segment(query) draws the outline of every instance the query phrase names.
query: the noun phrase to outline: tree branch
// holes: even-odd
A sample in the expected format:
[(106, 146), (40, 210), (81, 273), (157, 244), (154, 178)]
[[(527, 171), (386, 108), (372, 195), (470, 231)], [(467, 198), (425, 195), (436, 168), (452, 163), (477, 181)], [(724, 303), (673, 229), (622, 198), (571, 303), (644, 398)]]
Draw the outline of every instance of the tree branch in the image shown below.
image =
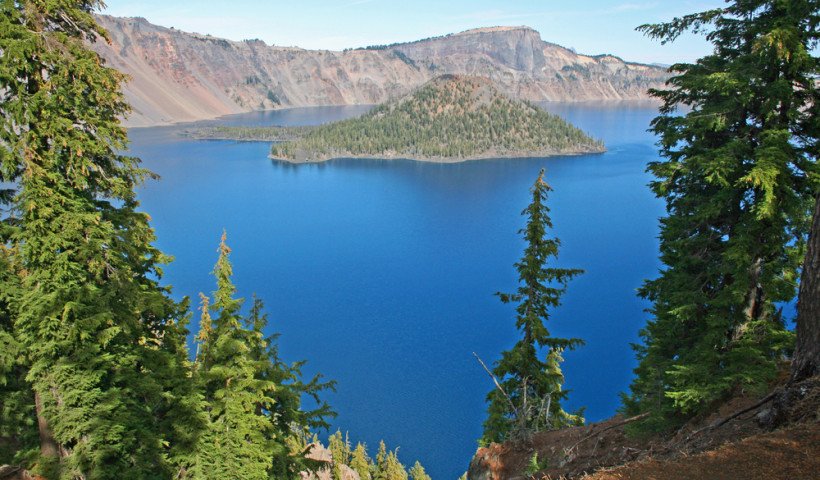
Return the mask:
[(622, 421), (615, 424), (609, 426), (597, 432), (593, 432), (586, 436), (582, 438), (577, 442), (569, 448), (565, 450), (565, 455), (569, 455), (569, 453), (580, 445), (580, 444), (589, 439), (596, 436), (599, 436), (605, 432), (618, 427), (640, 420), (649, 416), (650, 412), (647, 412), (642, 414), (628, 418)]
[(493, 381), (496, 387), (502, 394), (508, 402), (517, 419), (520, 417), (518, 410), (515, 406), (511, 399), (499, 382), (497, 378), (489, 369), (479, 356), (474, 352), (472, 353), (483, 368)]

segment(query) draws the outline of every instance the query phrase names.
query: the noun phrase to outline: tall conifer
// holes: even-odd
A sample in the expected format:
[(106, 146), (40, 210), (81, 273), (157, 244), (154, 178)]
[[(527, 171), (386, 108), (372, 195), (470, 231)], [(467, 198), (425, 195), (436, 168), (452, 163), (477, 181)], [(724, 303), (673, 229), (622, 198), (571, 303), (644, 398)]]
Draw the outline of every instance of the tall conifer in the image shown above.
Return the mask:
[[(250, 357), (256, 366), (256, 379), (272, 382), (276, 386), (270, 395), (273, 401), (264, 408), (264, 413), (270, 417), (273, 423), (271, 438), (275, 440), (271, 452), (273, 459), (271, 477), (275, 479), (288, 477), (311, 466), (301, 454), (294, 455), (290, 446), (294, 440), (308, 436), (312, 431), (329, 428), (328, 420), (336, 415), (330, 406), (320, 395), (327, 390), (335, 390), (335, 381), (324, 380), (322, 374), (317, 374), (308, 381), (303, 380), (302, 368), (306, 361), (287, 363), (280, 358), (278, 348), (278, 334), (266, 335), (265, 331), (268, 327), (268, 316), (264, 311), (263, 302), (255, 296), (245, 325)], [(314, 407), (307, 409), (303, 400), (307, 397)]]
[(8, 234), (14, 229), (0, 222), (0, 231), (4, 232), (0, 239), (0, 464), (22, 465), (38, 451), (39, 444), (36, 417), (34, 409), (34, 395), (30, 383), (26, 381), (27, 363), (24, 353), (24, 348), (16, 335), (13, 323), (16, 316), (14, 310), (19, 303), (19, 298), (22, 293), (18, 267), (14, 265), (14, 249), (6, 246), (9, 241)]
[[(569, 393), (562, 389), (564, 379), (560, 369), (562, 351), (584, 344), (582, 340), (575, 338), (561, 338), (551, 336), (546, 324), (550, 316), (550, 309), (557, 307), (569, 281), (583, 270), (550, 267), (547, 263), (558, 256), (559, 239), (549, 237), (548, 230), (553, 227), (546, 202), (551, 187), (544, 181), (542, 170), (531, 190), (532, 202), (522, 213), (527, 219), (526, 227), (521, 230), (527, 245), (520, 261), (515, 264), (519, 274), (519, 286), (515, 293), (497, 293), (503, 303), (516, 303), (517, 320), (516, 325), (523, 337), (509, 350), (504, 352), (492, 371), (505, 392), (495, 389), (488, 394), (488, 417), (484, 424), (483, 443), (503, 441), (509, 434), (583, 424), (581, 414), (569, 414), (562, 409), (560, 403)], [(544, 360), (540, 359), (543, 349), (547, 349)]]
[(372, 478), (375, 480), (383, 480), (387, 464), (387, 458), (388, 454), (385, 442), (382, 439), (379, 443), (379, 447), (374, 461), (372, 467)]
[[(653, 318), (642, 331), (643, 344), (636, 347), (639, 361), (631, 396), (625, 402), (630, 412), (650, 411), (655, 413), (647, 424), (659, 429), (702, 410), (737, 387), (760, 387), (775, 375), (776, 363), (793, 343), (793, 335), (786, 330), (777, 304), (794, 299), (810, 209), (818, 182), (817, 152), (818, 60), (810, 51), (817, 46), (818, 0), (755, 0), (727, 2), (728, 6), (640, 28), (644, 33), (663, 42), (672, 41), (686, 31), (702, 32), (714, 46), (714, 52), (692, 64), (673, 64), (669, 89), (651, 92), (662, 101), (661, 115), (652, 122), (664, 159), (648, 166), (655, 178), (651, 186), (656, 195), (666, 201), (668, 216), (661, 221), (661, 259), (665, 266), (657, 279), (646, 282), (640, 294), (651, 301)], [(690, 108), (684, 115), (676, 111), (680, 105)]]
[(820, 194), (817, 195), (811, 230), (809, 235), (808, 246), (801, 279), (799, 298), (797, 308), (797, 341), (792, 369), (792, 380), (797, 381), (820, 374)]
[[(227, 244), (227, 235), (223, 233), (218, 251), (218, 259), (213, 272), (217, 285), (212, 299), (202, 294), (200, 330), (197, 336), (197, 354), (193, 370), (207, 417), (207, 424), (189, 468), (190, 477), (197, 479), (223, 478), (254, 479), (276, 479), (293, 477), (308, 464), (301, 454), (293, 455), (292, 447), (313, 428), (328, 426), (326, 418), (335, 414), (319, 395), (323, 390), (334, 387), (334, 382), (325, 382), (319, 374), (308, 382), (302, 381), (301, 370), (302, 362), (287, 364), (278, 357), (277, 335), (265, 336), (268, 321), (261, 300), (255, 298), (247, 316), (241, 314), (243, 299), (236, 297), (236, 288), (232, 281), (233, 270), (229, 257), (231, 250)], [(302, 410), (302, 395), (313, 397), (318, 408), (311, 410)]]
[(98, 1), (52, 1), (10, 0), (0, 2), (0, 160), (2, 179), (15, 184), (10, 221), (16, 225), (9, 241), (14, 247), (14, 270), (20, 277), (21, 293), (11, 308), (13, 336), (25, 352), (17, 361), (33, 391), (40, 436), (39, 472), (55, 478), (156, 478), (171, 475), (174, 469), (167, 446), (176, 429), (164, 415), (183, 407), (164, 380), (184, 376), (184, 366), (175, 360), (184, 346), (183, 306), (173, 302), (157, 282), (166, 257), (150, 244), (155, 240), (146, 214), (138, 212), (134, 188), (151, 173), (139, 168), (139, 160), (118, 154), (125, 147), (126, 135), (117, 118), (129, 111), (120, 92), (123, 75), (104, 66), (101, 59), (84, 44), (107, 36), (93, 18), (92, 11), (103, 4)]
[(199, 338), (202, 342), (197, 368), (197, 378), (204, 400), (207, 419), (207, 426), (200, 440), (196, 457), (191, 468), (191, 477), (197, 479), (228, 478), (265, 480), (269, 478), (276, 446), (284, 446), (283, 441), (278, 444), (274, 442), (274, 423), (268, 413), (275, 402), (271, 395), (277, 386), (271, 379), (261, 378), (260, 372), (264, 367), (259, 359), (253, 358), (249, 331), (244, 326), (240, 311), (242, 300), (235, 297), (236, 289), (231, 280), (232, 268), (229, 258), (230, 251), (224, 232), (218, 249), (219, 255), (213, 272), (217, 285), (210, 308), (212, 315), (203, 309)]

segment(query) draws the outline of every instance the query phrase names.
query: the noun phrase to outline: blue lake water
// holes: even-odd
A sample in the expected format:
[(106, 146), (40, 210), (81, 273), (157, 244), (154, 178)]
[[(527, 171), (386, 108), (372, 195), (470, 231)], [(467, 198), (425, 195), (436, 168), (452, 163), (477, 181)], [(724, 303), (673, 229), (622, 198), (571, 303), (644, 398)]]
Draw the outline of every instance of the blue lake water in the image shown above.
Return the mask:
[[(418, 458), (435, 479), (454, 479), (464, 472), (475, 450), (485, 412), (484, 397), (493, 385), (471, 354), (475, 352), (490, 363), (517, 340), (513, 307), (502, 305), (493, 293), (515, 289), (517, 277), (513, 266), (525, 246), (517, 231), (525, 224), (520, 212), (529, 202), (529, 189), (541, 168), (547, 168), (547, 180), (555, 190), (549, 198), (555, 234), (562, 242), (558, 266), (584, 268), (586, 273), (571, 283), (562, 306), (555, 310), (548, 326), (554, 335), (582, 337), (588, 345), (565, 356), (566, 387), (572, 390), (567, 408), (585, 407), (589, 422), (612, 416), (619, 404), (618, 393), (627, 389), (635, 362), (630, 346), (647, 317), (634, 291), (657, 272), (657, 220), (664, 210), (647, 188), (646, 164), (657, 157), (653, 136), (645, 131), (657, 110), (653, 104), (615, 103), (611, 104), (549, 104), (545, 106), (607, 143), (608, 152), (600, 155), (488, 160), (446, 165), (409, 161), (343, 160), (296, 166), (269, 161), (267, 144), (192, 140), (178, 136), (180, 127), (133, 129), (131, 151), (163, 178), (146, 184), (138, 194), (158, 233), (158, 246), (176, 259), (166, 270), (165, 280), (179, 297), (214, 290), (211, 272), (221, 231), (227, 229), (239, 295), (262, 297), (271, 316), (271, 330), (280, 332), (281, 354), (288, 360), (308, 359), (306, 373), (320, 372), (338, 381), (338, 392), (327, 397), (339, 414), (333, 426), (350, 432), (351, 440), (366, 442), (373, 456), (380, 438), (400, 450), (400, 459), (409, 466)], [(232, 116), (219, 123), (300, 125), (320, 123), (360, 114), (367, 107), (324, 107)]]

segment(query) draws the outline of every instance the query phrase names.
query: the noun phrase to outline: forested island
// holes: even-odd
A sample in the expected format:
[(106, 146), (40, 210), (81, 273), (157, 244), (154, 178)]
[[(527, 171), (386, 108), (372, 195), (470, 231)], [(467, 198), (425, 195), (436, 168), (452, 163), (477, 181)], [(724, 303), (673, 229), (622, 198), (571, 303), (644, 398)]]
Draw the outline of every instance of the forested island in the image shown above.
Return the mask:
[(316, 128), (312, 126), (285, 127), (280, 126), (219, 126), (204, 127), (183, 131), (181, 135), (203, 140), (221, 140), (254, 141), (282, 142), (295, 140), (304, 137), (307, 133)]
[(315, 162), (338, 158), (408, 158), (426, 161), (452, 162), (473, 159), (507, 157), (529, 157), (600, 152), (605, 150), (603, 144), (557, 116), (550, 114), (530, 103), (511, 99), (498, 91), (489, 79), (465, 76), (445, 75), (432, 80), (410, 95), (381, 105), (361, 117), (340, 121), (314, 128), (297, 140), (274, 144), (271, 150), (271, 158), (294, 162)]
[(432, 80), (413, 93), (398, 100), (380, 105), (362, 116), (315, 127), (240, 127), (218, 126), (195, 129), (182, 134), (200, 139), (277, 142), (271, 150), (271, 158), (292, 162), (318, 162), (336, 158), (409, 158), (423, 161), (452, 162), (474, 159), (508, 157), (531, 157), (604, 152), (604, 145), (559, 117), (549, 113), (528, 102), (511, 99), (500, 92), (488, 78), (446, 75)]

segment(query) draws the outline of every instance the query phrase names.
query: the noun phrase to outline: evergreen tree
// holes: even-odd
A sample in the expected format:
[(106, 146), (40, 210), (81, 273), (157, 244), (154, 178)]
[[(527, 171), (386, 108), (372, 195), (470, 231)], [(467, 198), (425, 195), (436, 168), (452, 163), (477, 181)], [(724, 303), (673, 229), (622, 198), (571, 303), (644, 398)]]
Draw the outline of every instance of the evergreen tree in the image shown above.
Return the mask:
[(342, 478), (342, 465), (347, 465), (350, 463), (351, 453), (351, 448), (347, 434), (343, 438), (341, 431), (338, 431), (329, 437), (328, 447), (331, 453), (332, 463), (332, 474), (334, 479), (341, 480)]
[[(625, 409), (631, 413), (654, 412), (643, 428), (664, 428), (708, 407), (736, 387), (759, 388), (775, 375), (776, 363), (793, 343), (776, 305), (794, 299), (810, 209), (819, 179), (817, 163), (818, 59), (810, 54), (817, 45), (818, 0), (753, 0), (728, 2), (728, 6), (679, 18), (667, 23), (639, 27), (646, 34), (667, 43), (688, 30), (705, 33), (715, 51), (692, 64), (673, 64), (669, 89), (650, 92), (663, 101), (661, 115), (652, 122), (664, 159), (650, 164), (654, 194), (666, 201), (668, 216), (661, 221), (661, 259), (665, 266), (658, 278), (645, 283), (640, 295), (651, 301), (653, 318), (641, 332), (643, 344), (636, 347), (639, 363)], [(685, 115), (675, 111), (680, 104), (691, 108)]]
[(792, 369), (792, 380), (797, 381), (820, 374), (820, 193), (816, 199), (811, 230), (809, 236), (807, 251), (802, 273), (797, 311), (797, 341)]
[(7, 247), (8, 235), (13, 229), (0, 223), (0, 230), (4, 233), (0, 239), (0, 464), (18, 465), (27, 463), (38, 451), (38, 435), (36, 417), (34, 410), (34, 396), (30, 383), (26, 381), (26, 366), (23, 346), (16, 337), (13, 322), (16, 315), (14, 309), (22, 292), (21, 281), (17, 267), (13, 263), (15, 256), (12, 248)]
[(195, 339), (196, 342), (195, 367), (206, 366), (206, 362), (209, 366), (211, 362), (210, 355), (208, 348), (211, 344), (210, 339), (213, 327), (213, 320), (210, 314), (210, 298), (204, 294), (200, 292), (199, 296), (201, 304), (199, 308), (200, 312), (200, 320), (199, 331)]
[[(303, 465), (300, 471), (313, 472), (320, 472), (319, 476), (325, 475), (337, 480), (345, 478), (351, 474), (351, 470), (357, 474), (361, 480), (407, 480), (411, 477), (415, 480), (430, 480), (422, 465), (417, 461), (409, 472), (401, 463), (398, 457), (398, 448), (392, 451), (387, 449), (384, 441), (380, 441), (378, 451), (375, 459), (369, 458), (365, 444), (357, 443), (355, 448), (352, 448), (347, 435), (342, 435), (341, 431), (338, 431), (328, 438), (328, 449), (331, 455), (332, 461), (330, 469), (325, 462), (312, 465)], [(321, 445), (315, 435), (312, 442), (302, 442), (301, 446), (293, 450), (303, 453), (309, 445)]]
[[(102, 5), (99, 1), (55, 1), (8, 0), (0, 2), (0, 176), (15, 186), (13, 196), (1, 195), (12, 208), (6, 223), (15, 226), (7, 240), (12, 247), (11, 273), (18, 276), (20, 289), (10, 305), (3, 305), (5, 342), (19, 351), (14, 364), (12, 402), (28, 397), (29, 406), (20, 405), (18, 416), (21, 420), (33, 409), (37, 419), (40, 457), (24, 463), (50, 478), (158, 478), (172, 475), (179, 452), (170, 452), (167, 446), (185, 430), (187, 437), (196, 434), (196, 424), (179, 426), (170, 411), (190, 420), (197, 415), (181, 415), (189, 405), (177, 396), (179, 384), (166, 381), (184, 378), (184, 306), (169, 300), (168, 290), (157, 285), (167, 258), (151, 245), (155, 237), (145, 214), (138, 212), (134, 188), (151, 173), (139, 168), (139, 160), (118, 154), (125, 146), (127, 135), (117, 119), (129, 111), (119, 90), (124, 76), (103, 66), (101, 59), (84, 43), (107, 35), (95, 22), (92, 11)], [(24, 444), (31, 435), (27, 419), (16, 438)], [(4, 266), (3, 290), (16, 283)]]
[(378, 478), (382, 480), (408, 480), (408, 474), (404, 466), (399, 461), (396, 451), (391, 451), (387, 453), (384, 464), (384, 468), (381, 474)]
[[(278, 348), (278, 333), (266, 336), (264, 332), (268, 325), (268, 316), (265, 312), (262, 300), (254, 296), (252, 305), (245, 325), (249, 332), (249, 341), (251, 357), (262, 366), (258, 377), (272, 381), (278, 386), (271, 394), (274, 401), (270, 413), (276, 424), (276, 429), (283, 434), (288, 432), (306, 435), (311, 431), (329, 428), (328, 419), (337, 415), (327, 402), (321, 398), (321, 393), (327, 390), (335, 391), (336, 381), (326, 381), (321, 374), (317, 374), (308, 381), (302, 378), (302, 367), (306, 364), (304, 360), (288, 364), (279, 357)], [(316, 405), (312, 410), (305, 409), (302, 400), (306, 396)]]
[(240, 311), (242, 300), (235, 297), (236, 289), (231, 280), (232, 268), (229, 258), (230, 250), (226, 243), (224, 232), (218, 250), (219, 256), (213, 273), (218, 283), (210, 309), (213, 315), (203, 309), (201, 330), (198, 338), (203, 339), (197, 368), (199, 385), (204, 398), (208, 420), (206, 429), (201, 437), (195, 461), (191, 468), (191, 477), (199, 479), (224, 478), (268, 480), (273, 464), (273, 453), (279, 445), (274, 442), (274, 422), (268, 414), (274, 403), (271, 394), (277, 386), (272, 380), (263, 378), (260, 373), (265, 367), (263, 361), (253, 358), (249, 332), (244, 326)]
[(431, 480), (431, 478), (426, 472), (422, 465), (417, 461), (409, 471), (409, 476), (411, 480)]
[[(278, 351), (278, 333), (266, 336), (264, 332), (268, 326), (268, 316), (264, 311), (263, 302), (255, 296), (245, 325), (250, 351), (250, 356), (257, 366), (256, 379), (272, 382), (277, 387), (270, 393), (273, 403), (265, 407), (265, 412), (273, 421), (273, 437), (276, 441), (271, 452), (274, 464), (271, 473), (271, 478), (277, 479), (291, 477), (297, 472), (310, 469), (310, 465), (301, 454), (295, 454), (289, 446), (293, 439), (306, 438), (312, 430), (329, 428), (328, 419), (336, 415), (327, 402), (321, 398), (322, 391), (335, 390), (335, 381), (324, 381), (322, 374), (317, 374), (307, 382), (303, 379), (301, 369), (305, 362), (299, 361), (289, 364), (280, 359)], [(316, 407), (312, 409), (304, 409), (303, 397), (308, 397)], [(349, 457), (349, 445), (346, 445)]]
[(365, 445), (361, 443), (357, 443), (357, 444), (351, 455), (350, 466), (353, 470), (357, 472), (361, 480), (371, 480), (371, 465), (372, 461), (367, 454)]
[[(519, 275), (519, 287), (515, 293), (497, 293), (503, 303), (516, 303), (516, 326), (524, 336), (509, 350), (504, 352), (492, 372), (504, 390), (495, 389), (488, 394), (488, 417), (484, 424), (482, 443), (501, 442), (512, 432), (521, 433), (584, 424), (580, 414), (569, 414), (562, 409), (560, 403), (569, 393), (562, 388), (564, 379), (560, 367), (562, 351), (584, 344), (582, 340), (574, 338), (560, 338), (551, 336), (546, 326), (552, 308), (558, 307), (568, 282), (583, 271), (576, 269), (563, 269), (548, 266), (548, 262), (558, 255), (559, 240), (548, 236), (548, 231), (552, 226), (546, 201), (550, 186), (543, 180), (543, 169), (532, 188), (532, 202), (522, 213), (527, 219), (527, 226), (521, 231), (527, 243), (523, 257), (515, 265)], [(544, 361), (538, 357), (544, 347), (547, 351)]]
[(372, 471), (372, 478), (375, 480), (383, 480), (386, 471), (388, 454), (385, 443), (381, 439), (379, 446), (376, 457), (375, 456), (375, 461), (371, 467)]
[[(304, 440), (310, 429), (327, 426), (327, 417), (335, 414), (319, 397), (321, 391), (334, 387), (334, 382), (323, 382), (319, 374), (306, 384), (301, 377), (302, 361), (289, 366), (278, 357), (277, 335), (265, 336), (268, 321), (261, 300), (255, 298), (247, 318), (240, 313), (243, 300), (236, 297), (236, 289), (232, 282), (232, 266), (229, 259), (230, 250), (224, 232), (218, 250), (219, 256), (213, 273), (218, 284), (212, 299), (202, 294), (200, 330), (197, 336), (197, 355), (193, 369), (207, 419), (207, 425), (188, 469), (191, 478), (283, 479), (293, 477), (297, 472), (309, 468), (303, 456)], [(312, 396), (318, 405), (316, 409), (308, 411), (301, 410), (302, 395)]]

